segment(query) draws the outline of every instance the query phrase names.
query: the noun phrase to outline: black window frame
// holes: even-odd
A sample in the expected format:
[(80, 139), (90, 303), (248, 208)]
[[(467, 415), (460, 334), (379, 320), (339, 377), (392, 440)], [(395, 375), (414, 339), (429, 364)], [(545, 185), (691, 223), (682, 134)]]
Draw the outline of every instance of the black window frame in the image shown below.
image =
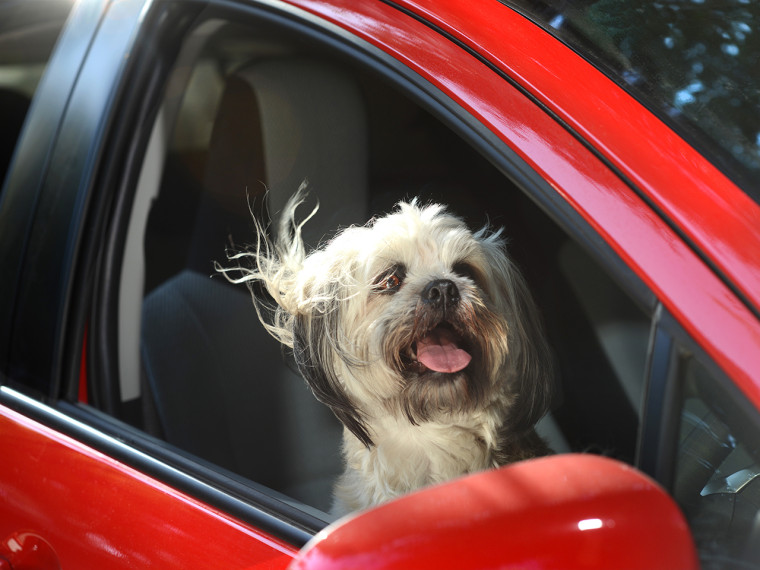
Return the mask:
[(653, 322), (653, 333), (650, 337), (651, 346), (645, 394), (644, 415), (642, 423), (636, 462), (637, 467), (670, 490), (672, 486), (674, 471), (674, 461), (678, 429), (680, 419), (678, 415), (681, 392), (678, 380), (678, 342), (676, 338), (685, 339), (687, 335), (674, 319), (661, 304), (658, 304)]
[[(73, 7), (61, 31), (33, 99), (17, 141), (14, 155), (0, 193), (0, 256), (3, 260), (4, 273), (13, 277), (0, 279), (0, 371), (14, 378), (20, 373), (14, 369), (14, 357), (12, 350), (19, 323), (24, 321), (17, 301), (31, 278), (41, 278), (36, 275), (29, 275), (29, 265), (24, 257), (29, 255), (34, 228), (45, 223), (44, 212), (40, 212), (39, 204), (45, 194), (50, 192), (46, 179), (68, 109), (69, 99), (76, 85), (81, 67), (97, 31), (106, 1), (100, 0), (85, 8), (78, 6)], [(22, 368), (23, 383), (17, 383), (20, 388), (33, 390), (49, 396), (49, 386), (45, 374), (25, 374)], [(38, 321), (38, 331), (50, 338), (47, 329), (54, 326), (44, 315)], [(43, 370), (47, 362), (43, 361), (36, 370)], [(40, 353), (46, 353), (46, 346)]]

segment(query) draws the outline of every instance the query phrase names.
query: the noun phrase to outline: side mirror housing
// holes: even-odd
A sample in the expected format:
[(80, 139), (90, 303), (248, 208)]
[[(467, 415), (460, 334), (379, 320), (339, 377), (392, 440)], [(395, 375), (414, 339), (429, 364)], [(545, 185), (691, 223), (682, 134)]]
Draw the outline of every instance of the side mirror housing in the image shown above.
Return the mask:
[(633, 468), (615, 460), (590, 455), (568, 454), (535, 459), (472, 475), (410, 494), (370, 510), (349, 516), (328, 527), (307, 544), (290, 567), (297, 570), (488, 568), (646, 568), (651, 569), (698, 568), (699, 564), (692, 538), (684, 517), (670, 496), (648, 477)]

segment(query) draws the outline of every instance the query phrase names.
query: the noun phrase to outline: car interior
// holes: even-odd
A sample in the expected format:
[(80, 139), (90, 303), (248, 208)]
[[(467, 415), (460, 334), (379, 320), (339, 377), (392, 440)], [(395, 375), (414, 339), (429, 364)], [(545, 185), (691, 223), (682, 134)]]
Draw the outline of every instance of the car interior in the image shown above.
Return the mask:
[(181, 449), (324, 512), (330, 508), (332, 482), (341, 469), (340, 447), (341, 427), (328, 409), (313, 398), (290, 358), (259, 324), (247, 287), (230, 283), (215, 271), (214, 263), (228, 264), (227, 255), (246, 247), (256, 238), (252, 216), (269, 228), (290, 195), (307, 179), (311, 206), (319, 202), (319, 211), (305, 228), (307, 244), (313, 248), (341, 227), (363, 223), (392, 209), (399, 200), (413, 198), (444, 203), (473, 227), (504, 226), (510, 252), (531, 285), (557, 359), (560, 381), (553, 411), (538, 427), (557, 453), (571, 450), (599, 452), (630, 462), (634, 460), (650, 319), (578, 244), (491, 163), (440, 120), (378, 74), (311, 45), (304, 46), (282, 34), (211, 21), (188, 40), (170, 84), (183, 73), (184, 89), (167, 92), (145, 159), (132, 208), (120, 288), (120, 414), (126, 420)]

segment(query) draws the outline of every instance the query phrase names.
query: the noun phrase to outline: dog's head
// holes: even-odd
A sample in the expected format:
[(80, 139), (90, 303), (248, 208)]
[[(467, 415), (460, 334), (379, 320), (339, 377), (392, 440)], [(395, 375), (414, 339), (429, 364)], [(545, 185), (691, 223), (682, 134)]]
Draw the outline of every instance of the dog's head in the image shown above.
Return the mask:
[(507, 256), (500, 235), (485, 228), (473, 234), (462, 221), (438, 205), (420, 206), (414, 202), (399, 204), (395, 211), (362, 227), (349, 227), (307, 256), (293, 215), (299, 202), (298, 194), (286, 209), (275, 249), (258, 247), (253, 268), (243, 280), (263, 282), (277, 305), (270, 319), (259, 312), (271, 332), (294, 351), (297, 365), (319, 400), (328, 405), (345, 426), (367, 446), (372, 445), (371, 420), (387, 413), (413, 423), (450, 421), (457, 416), (487, 409), (497, 409), (510, 428), (518, 431), (530, 427), (547, 411), (551, 364), (533, 303), (520, 274)]

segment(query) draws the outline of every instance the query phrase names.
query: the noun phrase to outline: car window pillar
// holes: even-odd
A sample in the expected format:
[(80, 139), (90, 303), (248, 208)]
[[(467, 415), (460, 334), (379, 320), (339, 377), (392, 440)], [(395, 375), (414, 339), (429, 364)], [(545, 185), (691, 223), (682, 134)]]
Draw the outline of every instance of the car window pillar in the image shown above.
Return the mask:
[(672, 322), (672, 318), (659, 303), (653, 319), (650, 343), (647, 379), (645, 388), (644, 417), (641, 424), (636, 463), (637, 467), (655, 479), (666, 488), (670, 488), (673, 480), (674, 460), (677, 445), (678, 413), (680, 398), (680, 387), (677, 379), (678, 363), (675, 340), (667, 324)]

